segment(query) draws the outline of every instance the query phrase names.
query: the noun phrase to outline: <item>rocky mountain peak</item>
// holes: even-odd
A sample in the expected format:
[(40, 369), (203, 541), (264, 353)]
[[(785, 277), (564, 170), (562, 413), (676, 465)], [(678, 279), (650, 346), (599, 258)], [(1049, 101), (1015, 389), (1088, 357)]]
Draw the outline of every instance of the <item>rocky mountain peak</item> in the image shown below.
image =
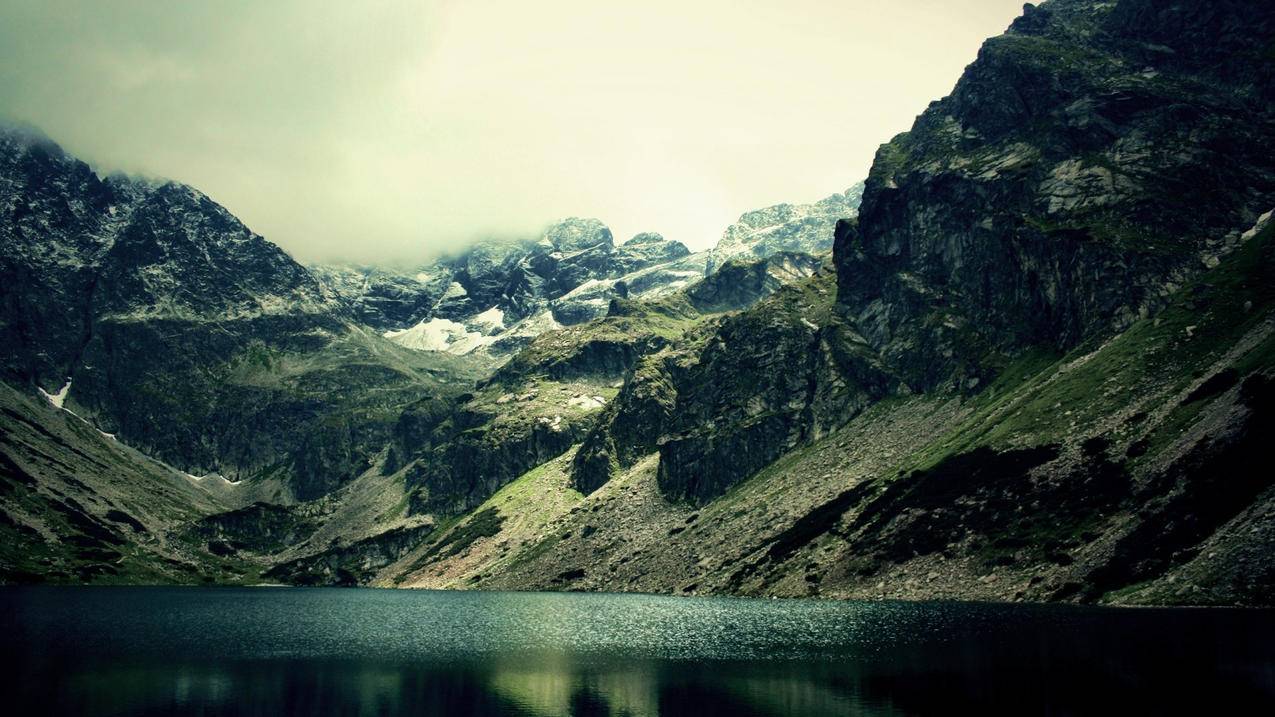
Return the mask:
[(731, 258), (763, 258), (782, 252), (802, 252), (814, 255), (830, 250), (832, 246), (832, 230), (838, 219), (857, 217), (863, 190), (863, 183), (858, 183), (847, 190), (810, 204), (779, 204), (742, 214), (738, 221), (727, 228), (715, 247), (709, 251), (707, 274), (711, 273)]
[(610, 247), (614, 244), (613, 236), (609, 228), (598, 219), (570, 217), (555, 223), (545, 230), (541, 238), (551, 244), (555, 250), (566, 252), (576, 251), (600, 245)]
[(630, 247), (647, 244), (664, 242), (664, 238), (661, 234), (653, 232), (644, 232), (636, 235), (623, 244)]

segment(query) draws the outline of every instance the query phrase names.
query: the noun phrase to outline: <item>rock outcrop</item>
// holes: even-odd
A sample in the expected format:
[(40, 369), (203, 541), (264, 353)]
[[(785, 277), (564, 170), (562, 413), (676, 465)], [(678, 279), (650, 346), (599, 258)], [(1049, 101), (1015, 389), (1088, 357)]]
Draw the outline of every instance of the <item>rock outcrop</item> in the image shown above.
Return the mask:
[(948, 97), (930, 105), (911, 129), (880, 149), (866, 185), (858, 223), (839, 226), (835, 251), (841, 305), (862, 334), (914, 390), (989, 380), (1005, 357), (1034, 344), (1066, 349), (1089, 337), (1118, 330), (1162, 306), (1167, 294), (1239, 244), (1239, 233), (1275, 204), (1275, 133), (1272, 129), (1271, 73), (1255, 72), (1247, 60), (1269, 52), (1272, 11), (1263, 3), (1055, 0), (1030, 9), (1004, 35), (989, 40)]

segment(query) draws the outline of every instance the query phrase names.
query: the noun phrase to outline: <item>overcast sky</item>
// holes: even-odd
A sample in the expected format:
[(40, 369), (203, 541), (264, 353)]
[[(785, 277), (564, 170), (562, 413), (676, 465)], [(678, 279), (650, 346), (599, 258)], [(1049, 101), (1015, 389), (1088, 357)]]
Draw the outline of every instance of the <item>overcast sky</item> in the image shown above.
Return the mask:
[(196, 186), (301, 260), (411, 261), (483, 235), (532, 234), (556, 217), (594, 216), (609, 224), (619, 240), (647, 230), (705, 249), (741, 212), (784, 201), (814, 201), (864, 178), (877, 146), (908, 127), (929, 101), (947, 94), (985, 37), (1001, 33), (1021, 10), (1022, 0), (844, 0), (748, 2), (744, 0), (361, 2), (274, 1), (154, 2), (0, 0), (0, 115), (34, 124), (95, 167), (173, 178)]

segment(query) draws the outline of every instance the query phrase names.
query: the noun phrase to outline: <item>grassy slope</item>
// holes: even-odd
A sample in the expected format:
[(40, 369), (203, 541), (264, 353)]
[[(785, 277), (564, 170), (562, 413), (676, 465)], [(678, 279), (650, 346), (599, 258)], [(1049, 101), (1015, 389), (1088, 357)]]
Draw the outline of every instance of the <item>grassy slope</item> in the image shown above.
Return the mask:
[(99, 432), (74, 415), (0, 383), (0, 573), (0, 582), (139, 583), (250, 582), (256, 579), (257, 567), (242, 561), (214, 557), (180, 536), (180, 528), (204, 515), (235, 506), (234, 489), (223, 484), (207, 486), (147, 458)]
[[(906, 502), (890, 508), (891, 485), (919, 470), (939, 475), (951, 459), (987, 448), (999, 451), (1053, 445), (1060, 457), (1031, 474), (1063, 485), (1085, 460), (1084, 441), (1099, 435), (1107, 439), (1106, 453), (1141, 487), (1208, 436), (1225, 433), (1245, 411), (1237, 402), (1239, 379), (1275, 364), (1272, 230), (1266, 230), (1209, 273), (1177, 293), (1169, 307), (1100, 345), (1088, 345), (1062, 358), (1038, 351), (1019, 357), (991, 386), (971, 397), (906, 397), (879, 402), (839, 430), (786, 456), (700, 509), (667, 502), (656, 487), (654, 454), (639, 461), (589, 497), (569, 487), (570, 451), (523, 474), (464, 516), (411, 516), (402, 471), (386, 476), (375, 466), (335, 494), (291, 509), (321, 525), (314, 535), (276, 555), (213, 556), (184, 528), (204, 515), (246, 502), (213, 492), (111, 441), (70, 414), (3, 387), (5, 476), (0, 564), (10, 580), (42, 573), (67, 582), (255, 582), (267, 564), (331, 552), (334, 564), (375, 560), (363, 575), (376, 584), (444, 588), (620, 590), (679, 593), (729, 593), (795, 596), (997, 599), (1046, 599), (1102, 561), (1141, 520), (1128, 502), (1060, 520), (1055, 532), (1029, 520), (958, 525), (965, 536), (938, 550), (884, 560), (868, 554), (904, 531), (929, 530), (935, 519), (917, 518)], [(1269, 554), (1275, 499), (1269, 490), (1160, 575), (1112, 590), (1102, 598), (1114, 602), (1227, 602), (1228, 593), (1213, 586), (1246, 578), (1243, 571)], [(288, 389), (300, 376), (355, 371), (366, 360), (402, 372), (406, 386), (437, 385), (448, 378), (377, 338), (349, 336), (344, 350), (317, 357), (267, 356), (239, 367), (236, 380)], [(565, 405), (574, 396), (615, 396), (611, 379), (539, 376), (524, 376), (517, 390), (536, 395), (520, 402), (511, 386), (491, 381), (472, 400), (491, 411), (496, 422), (596, 411)], [(362, 549), (405, 527), (425, 530), (428, 538), (389, 552)], [(1023, 536), (1058, 545), (1066, 560), (1036, 550), (1004, 548), (998, 538)], [(698, 322), (657, 312), (653, 320), (676, 337)], [(883, 529), (860, 520), (874, 511), (897, 510)], [(1026, 503), (1047, 522), (1052, 509)], [(980, 493), (954, 497), (977, 504)]]

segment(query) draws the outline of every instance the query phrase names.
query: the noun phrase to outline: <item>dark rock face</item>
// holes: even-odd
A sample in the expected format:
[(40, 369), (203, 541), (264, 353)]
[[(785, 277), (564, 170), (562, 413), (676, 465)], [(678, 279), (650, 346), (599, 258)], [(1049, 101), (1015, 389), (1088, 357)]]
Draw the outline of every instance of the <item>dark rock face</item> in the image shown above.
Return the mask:
[(24, 131), (0, 128), (0, 273), (4, 275), (0, 339), (4, 344), (5, 377), (56, 389), (72, 374), (84, 345), (92, 339), (95, 321), (141, 319), (159, 316), (204, 320), (233, 319), (293, 311), (321, 311), (325, 304), (316, 281), (283, 252), (251, 232), (221, 207), (192, 189), (172, 183), (156, 185), (121, 177), (99, 178), (85, 164), (69, 156), (49, 140)]
[(392, 563), (420, 544), (435, 528), (431, 523), (411, 527), (403, 526), (348, 544), (335, 546), (318, 553), (278, 564), (264, 573), (264, 577), (302, 586), (333, 586), (350, 587), (367, 583), (377, 570)]
[(719, 324), (694, 333), (672, 350), (645, 357), (628, 379), (617, 400), (608, 408), (575, 457), (573, 481), (581, 491), (593, 491), (608, 480), (616, 468), (631, 465), (639, 456), (659, 450), (658, 480), (662, 491), (671, 499), (706, 503), (792, 449), (839, 426), (890, 390), (892, 381), (853, 331), (832, 311), (835, 275), (826, 269), (803, 281), (784, 287), (749, 310), (724, 317)]
[(597, 425), (586, 437), (573, 462), (572, 480), (577, 489), (587, 494), (595, 491), (607, 482), (619, 468), (632, 465), (644, 454), (653, 451), (666, 426), (674, 420), (677, 395), (672, 373), (680, 355), (654, 354), (643, 358), (626, 381), (617, 399), (606, 408)]
[(754, 310), (729, 317), (677, 381), (678, 389), (676, 411), (659, 446), (660, 460), (658, 479), (661, 490), (671, 499), (701, 503), (710, 500), (802, 444), (819, 438), (886, 394), (892, 381), (861, 349), (860, 339), (834, 316), (810, 310), (809, 297), (795, 287), (783, 290)]
[(264, 503), (255, 503), (243, 508), (209, 516), (199, 521), (192, 529), (195, 534), (208, 541), (210, 546), (217, 545), (215, 549), (227, 554), (243, 550), (261, 553), (267, 553), (280, 550), (300, 542), (312, 533), (316, 524), (286, 507)]
[(455, 515), (475, 508), (503, 486), (527, 471), (563, 453), (580, 440), (591, 423), (564, 419), (559, 422), (539, 419), (500, 421), (488, 416), (472, 416), (467, 419), (474, 429), (444, 433), (435, 442), (436, 447), (407, 472), (408, 486), (415, 488), (411, 508), (413, 512)]
[(748, 307), (787, 284), (809, 277), (823, 264), (823, 260), (809, 254), (790, 252), (779, 252), (759, 261), (734, 259), (728, 260), (713, 273), (700, 282), (687, 289), (686, 294), (693, 306), (701, 312), (710, 313), (736, 310)]
[(988, 41), (949, 97), (931, 105), (910, 131), (880, 148), (866, 187), (858, 224), (839, 227), (835, 250), (841, 304), (858, 329), (915, 390), (984, 378), (995, 359), (1032, 344), (1068, 347), (1089, 336), (1118, 329), (1159, 306), (1165, 293), (1237, 244), (1237, 232), (1275, 204), (1275, 136), (1269, 99), (1273, 86), (1269, 60), (1259, 61), (1272, 40), (1272, 8), (1262, 3), (1056, 0), (1029, 11), (1007, 34)]

